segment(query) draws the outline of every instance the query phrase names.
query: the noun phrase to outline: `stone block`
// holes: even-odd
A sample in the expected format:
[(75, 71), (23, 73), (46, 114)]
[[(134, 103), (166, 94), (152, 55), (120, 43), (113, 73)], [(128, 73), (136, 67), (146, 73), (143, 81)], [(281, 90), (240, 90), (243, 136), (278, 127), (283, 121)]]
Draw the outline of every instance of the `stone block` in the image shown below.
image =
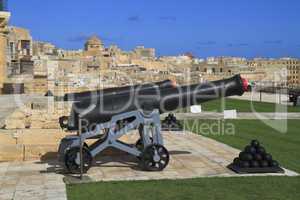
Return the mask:
[(32, 160), (40, 160), (55, 159), (57, 158), (58, 144), (46, 145), (32, 144), (34, 145), (25, 145), (24, 148), (24, 159), (25, 161)]
[(53, 121), (55, 122), (51, 121), (43, 124), (42, 128), (45, 129), (60, 129), (60, 124), (59, 126), (58, 119), (57, 121)]
[(16, 110), (16, 111), (12, 113), (9, 117), (9, 118), (18, 119), (24, 119), (26, 117), (26, 113), (24, 113), (24, 112), (20, 110)]
[(2, 133), (1, 131), (0, 136), (0, 146), (9, 145), (13, 145), (17, 144), (17, 134), (13, 132), (9, 133)]
[(61, 130), (57, 129), (59, 130), (52, 129), (54, 130), (48, 129), (25, 129), (24, 131), (23, 129), (22, 140), (22, 144), (27, 145), (58, 145), (61, 139), (65, 137), (66, 135), (66, 133)]
[(22, 161), (23, 159), (23, 154), (24, 146), (22, 145), (5, 145), (1, 144), (0, 147), (0, 161)]
[(25, 129), (26, 127), (25, 120), (20, 119), (16, 119), (10, 118), (8, 119), (6, 119), (5, 122), (5, 128), (9, 130), (10, 129)]
[(45, 102), (37, 102), (31, 103), (31, 109), (36, 110), (41, 110), (49, 108), (48, 107), (48, 102), (47, 101)]
[(32, 120), (30, 124), (30, 128), (33, 129), (42, 129), (44, 125), (46, 122), (47, 121), (33, 120)]
[(61, 139), (67, 135), (63, 131), (59, 130), (41, 129), (25, 129), (12, 133), (4, 133), (0, 134), (0, 161), (29, 160), (43, 159), (56, 158), (58, 147)]

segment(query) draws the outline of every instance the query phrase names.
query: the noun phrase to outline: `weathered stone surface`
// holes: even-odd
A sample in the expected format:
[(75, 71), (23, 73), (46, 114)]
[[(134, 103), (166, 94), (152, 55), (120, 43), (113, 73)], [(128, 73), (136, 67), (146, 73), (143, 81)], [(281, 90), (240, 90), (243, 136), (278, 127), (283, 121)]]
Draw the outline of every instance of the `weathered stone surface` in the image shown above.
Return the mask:
[(9, 130), (10, 129), (25, 129), (26, 126), (25, 121), (26, 120), (18, 119), (9, 119), (7, 120), (6, 120), (5, 124), (5, 128)]
[(54, 121), (49, 121), (51, 122), (44, 123), (42, 127), (44, 129), (60, 129), (60, 126), (58, 122)]
[(20, 110), (17, 110), (11, 114), (10, 118), (17, 119), (24, 119), (26, 117), (26, 113), (24, 113), (24, 112)]
[(43, 129), (39, 129), (33, 130), (29, 129), (25, 129), (19, 139), (22, 144), (27, 145), (38, 145), (36, 144), (43, 145), (51, 145), (55, 144), (55, 145), (59, 143), (61, 139), (67, 135), (68, 134), (59, 129), (52, 129), (54, 130), (48, 129), (50, 130)]
[(26, 160), (32, 160), (50, 157), (56, 152), (57, 152), (58, 146), (61, 139), (66, 136), (66, 133), (58, 129), (54, 130), (46, 129), (26, 129), (22, 130), (15, 130), (9, 133), (0, 133), (0, 161)]
[(17, 140), (17, 131), (3, 132), (1, 130), (0, 135), (0, 146), (7, 145), (14, 145), (18, 143)]
[(60, 129), (59, 120), (60, 117), (69, 115), (71, 105), (62, 103), (55, 103), (50, 107), (38, 109), (32, 109), (30, 104), (18, 109), (6, 118), (4, 127), (8, 130), (21, 129), (29, 128), (30, 129)]
[(46, 164), (39, 162), (12, 162), (10, 163), (0, 164), (0, 171), (4, 171), (4, 174), (0, 174), (0, 183), (1, 187), (0, 192), (0, 200), (13, 200), (34, 200), (32, 199), (41, 200), (53, 199), (58, 200), (67, 200), (65, 185), (63, 181), (63, 175), (59, 175), (54, 172), (50, 170), (52, 166), (50, 164)]
[(55, 159), (57, 158), (58, 144), (48, 145), (41, 145), (35, 144), (37, 145), (25, 145), (24, 148), (24, 160), (28, 161), (31, 160), (36, 160)]
[(33, 120), (35, 121), (31, 121), (30, 128), (33, 129), (42, 129), (43, 127), (46, 122), (45, 121), (37, 120)]
[(23, 159), (24, 146), (22, 145), (6, 145), (1, 144), (0, 147), (0, 161), (14, 161), (19, 160), (17, 161), (22, 161)]

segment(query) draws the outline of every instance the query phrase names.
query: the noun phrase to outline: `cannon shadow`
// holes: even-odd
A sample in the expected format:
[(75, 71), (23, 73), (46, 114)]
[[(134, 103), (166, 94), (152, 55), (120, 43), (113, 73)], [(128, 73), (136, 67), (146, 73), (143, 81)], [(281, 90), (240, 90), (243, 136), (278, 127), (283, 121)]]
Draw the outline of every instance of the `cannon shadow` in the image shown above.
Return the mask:
[[(100, 154), (95, 157), (92, 168), (95, 170), (98, 170), (94, 168), (129, 168), (136, 171), (141, 171), (141, 168), (139, 166), (139, 159), (131, 155), (117, 151), (116, 153), (110, 156), (101, 154)], [(57, 158), (57, 152), (48, 152), (42, 156), (40, 161), (36, 162), (36, 164), (47, 164), (47, 168), (45, 170), (41, 170), (40, 173), (44, 174), (51, 173), (59, 174), (64, 176), (67, 178), (78, 178), (78, 175), (69, 174), (64, 168)], [(182, 155), (191, 154), (191, 152), (187, 151), (170, 151), (170, 156), (175, 155)]]

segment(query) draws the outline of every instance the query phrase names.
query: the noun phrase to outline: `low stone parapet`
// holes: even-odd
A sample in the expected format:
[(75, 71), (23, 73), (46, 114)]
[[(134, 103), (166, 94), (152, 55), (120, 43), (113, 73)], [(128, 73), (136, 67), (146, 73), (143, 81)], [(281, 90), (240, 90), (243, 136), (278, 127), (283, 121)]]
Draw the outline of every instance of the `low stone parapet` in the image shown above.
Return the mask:
[(42, 159), (46, 159), (47, 157), (52, 158), (56, 154), (59, 144), (60, 140), (68, 134), (58, 129), (51, 130), (41, 129), (30, 130), (32, 129), (24, 129), (22, 130), (16, 130), (8, 132), (0, 132), (0, 161), (21, 161)]

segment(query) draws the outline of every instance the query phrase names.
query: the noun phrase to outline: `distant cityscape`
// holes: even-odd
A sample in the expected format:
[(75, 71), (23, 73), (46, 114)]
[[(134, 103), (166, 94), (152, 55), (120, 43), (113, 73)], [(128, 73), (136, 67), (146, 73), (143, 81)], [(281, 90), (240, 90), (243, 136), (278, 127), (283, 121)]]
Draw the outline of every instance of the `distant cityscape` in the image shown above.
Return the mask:
[(0, 19), (0, 29), (1, 33), (0, 40), (0, 86), (3, 94), (21, 93), (30, 94), (45, 94), (49, 91), (56, 96), (61, 96), (69, 92), (76, 92), (95, 89), (111, 87), (170, 79), (175, 80), (181, 84), (209, 81), (225, 78), (236, 74), (240, 74), (254, 83), (259, 84), (292, 88), (300, 87), (300, 60), (293, 58), (286, 58), (274, 59), (260, 58), (248, 59), (240, 57), (220, 57), (198, 58), (191, 53), (185, 52), (177, 56), (168, 56), (156, 57), (156, 49), (142, 46), (137, 47), (131, 51), (124, 51), (116, 45), (106, 46), (101, 39), (97, 35), (92, 36), (83, 44), (83, 48), (78, 50), (67, 50), (57, 47), (53, 44), (46, 42), (33, 40), (29, 30), (22, 27), (17, 27), (9, 25), (10, 12), (6, 11), (5, 6), (1, 6)]

